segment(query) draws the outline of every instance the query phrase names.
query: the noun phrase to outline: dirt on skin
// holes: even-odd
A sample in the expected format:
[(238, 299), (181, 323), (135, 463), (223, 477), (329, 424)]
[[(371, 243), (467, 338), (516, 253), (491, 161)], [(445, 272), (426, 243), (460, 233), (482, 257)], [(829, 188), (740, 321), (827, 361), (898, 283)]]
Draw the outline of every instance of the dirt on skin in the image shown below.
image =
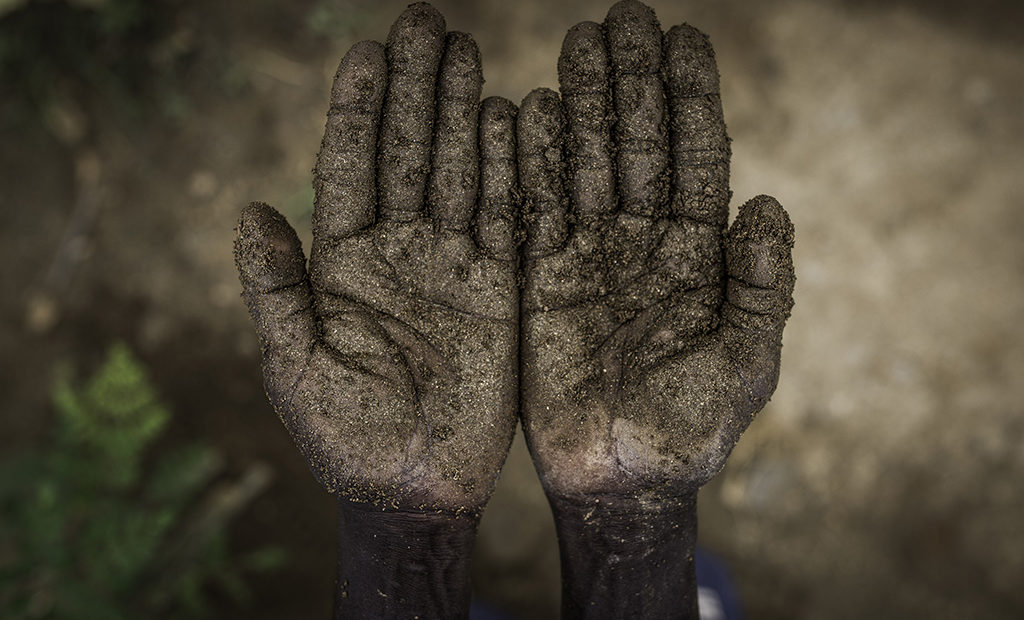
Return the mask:
[(714, 54), (706, 36), (688, 25), (677, 26), (664, 35), (651, 8), (635, 1), (613, 5), (603, 25), (582, 23), (568, 31), (558, 64), (562, 96), (544, 88), (533, 91), (522, 103), (518, 123), (521, 177), (527, 233), (524, 257), (522, 348), (523, 430), (548, 493), (556, 497), (669, 497), (692, 493), (716, 474), (755, 413), (766, 403), (777, 383), (782, 330), (791, 308), (794, 277), (792, 260), (793, 228), (786, 213), (773, 198), (762, 196), (747, 203), (727, 233), (729, 145), (722, 114)]
[(344, 57), (336, 75), (324, 137), (314, 174), (313, 242), (307, 275), (299, 238), (279, 213), (258, 202), (242, 212), (235, 254), (246, 301), (260, 336), (268, 397), (325, 489), (347, 499), (394, 509), (478, 514), (494, 487), (517, 421), (518, 292), (513, 238), (515, 174), (508, 163), (514, 152), (514, 105), (495, 98), (480, 104), (482, 77), (479, 51), (470, 35), (446, 31), (443, 16), (423, 3), (412, 5), (394, 22), (385, 47), (372, 41), (356, 44)]
[[(621, 542), (615, 556), (640, 560), (621, 569), (634, 586), (613, 590), (601, 608), (659, 615), (669, 607), (697, 613), (692, 557), (696, 534), (696, 491), (720, 470), (740, 435), (775, 390), (783, 329), (793, 303), (793, 225), (777, 201), (764, 195), (747, 203), (727, 233), (729, 153), (713, 53), (705, 35), (687, 26), (674, 28), (665, 39), (650, 7), (626, 0), (613, 6), (603, 26), (588, 23), (570, 31), (559, 64), (566, 100), (543, 88), (528, 95), (518, 116), (501, 100), (478, 106), (482, 80), (479, 53), (469, 35), (448, 34), (441, 16), (426, 4), (412, 5), (393, 26), (386, 47), (369, 41), (353, 46), (338, 68), (314, 182), (313, 242), (308, 272), (298, 236), (278, 212), (261, 202), (244, 209), (237, 231), (235, 258), (250, 314), (260, 337), (267, 394), (319, 481), (344, 502), (364, 502), (401, 514), (443, 511), (475, 520), (492, 492), (522, 405), (523, 427), (559, 526), (568, 601), (597, 603), (590, 589), (607, 561), (593, 532)], [(362, 542), (341, 527), (340, 584), (373, 601), (372, 562), (359, 569)], [(522, 261), (497, 256), (523, 236)], [(498, 174), (482, 173), (495, 153), (506, 156)], [(511, 211), (479, 224), (473, 214), (497, 208)], [(523, 235), (517, 229), (514, 195), (522, 198)], [(601, 517), (613, 503), (620, 518)], [(498, 204), (474, 208), (493, 194)], [(432, 558), (451, 549), (423, 549)], [(503, 233), (495, 248), (480, 245)], [(480, 181), (500, 184), (478, 193)], [(378, 566), (386, 575), (401, 568)]]
[[(651, 1), (663, 26), (688, 22), (709, 34), (716, 52), (732, 150), (733, 216), (744, 198), (768, 190), (785, 205), (801, 235), (795, 250), (798, 304), (785, 336), (785, 360), (777, 392), (740, 441), (724, 469), (700, 494), (700, 540), (727, 560), (748, 616), (768, 619), (1019, 618), (1024, 605), (1019, 584), (1024, 568), (1022, 422), (1024, 355), (1022, 260), (1024, 162), (1021, 3), (997, 0), (960, 4), (947, 2)], [(10, 293), (0, 300), (0, 349), (17, 352), (3, 357), (0, 444), (14, 451), (48, 436), (51, 368), (59, 361), (75, 360), (85, 373), (113, 339), (127, 340), (146, 363), (175, 414), (168, 443), (214, 442), (232, 473), (257, 460), (274, 466), (276, 483), (232, 527), (233, 546), (241, 551), (279, 544), (290, 558), (285, 569), (252, 577), (254, 598), (247, 610), (223, 600), (214, 613), (223, 618), (328, 617), (334, 589), (336, 506), (312, 475), (260, 388), (258, 343), (239, 293), (230, 251), (240, 206), (262, 199), (282, 210), (309, 248), (311, 179), (338, 60), (358, 38), (382, 39), (409, 1), (354, 2), (333, 3), (182, 2), (163, 50), (183, 49), (197, 61), (180, 81), (159, 76), (178, 98), (142, 98), (130, 112), (96, 84), (80, 97), (61, 96), (45, 107), (46, 124), (13, 110), (16, 96), (0, 98), (0, 255), (0, 277)], [(558, 618), (558, 553), (551, 512), (521, 435), (514, 443), (481, 523), (473, 564), (475, 593), (519, 617)], [(450, 28), (474, 33), (488, 78), (483, 93), (519, 100), (536, 85), (558, 87), (556, 60), (567, 28), (583, 19), (603, 21), (608, 4), (571, 0), (559, 3), (437, 0)], [(308, 25), (329, 4), (343, 18), (329, 36), (310, 32)], [(93, 199), (101, 206), (92, 226), (81, 227), (82, 206)], [(66, 142), (86, 119), (83, 143)], [(185, 103), (169, 118), (165, 105)]]
[[(792, 225), (776, 201), (764, 197), (745, 205), (723, 250), (722, 233), (728, 210), (728, 149), (713, 52), (705, 35), (688, 26), (674, 28), (665, 39), (650, 7), (628, 0), (612, 7), (603, 27), (585, 23), (569, 32), (559, 65), (567, 102), (543, 88), (527, 97), (516, 123), (525, 236), (523, 383), (524, 427), (548, 490), (558, 495), (690, 493), (717, 473), (751, 417), (766, 403), (777, 382), (781, 331), (792, 305)], [(385, 47), (369, 42), (355, 45), (339, 66), (315, 178), (314, 238), (308, 279), (298, 238), (278, 213), (258, 202), (245, 211), (239, 226), (236, 256), (246, 300), (261, 337), (269, 397), (326, 489), (348, 498), (404, 508), (476, 511), (490, 495), (516, 420), (516, 263), (486, 255), (470, 236), (479, 178), (477, 103), (482, 82), (479, 54), (469, 35), (445, 32), (443, 17), (419, 3), (398, 18)]]

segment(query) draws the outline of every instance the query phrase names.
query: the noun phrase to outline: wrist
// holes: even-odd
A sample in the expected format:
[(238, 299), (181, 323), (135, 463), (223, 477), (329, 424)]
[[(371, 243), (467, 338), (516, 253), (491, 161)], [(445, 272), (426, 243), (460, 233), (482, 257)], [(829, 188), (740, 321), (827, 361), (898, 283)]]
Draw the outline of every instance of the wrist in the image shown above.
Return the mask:
[(668, 497), (606, 495), (549, 497), (558, 534), (562, 568), (563, 593), (562, 618), (625, 618), (630, 617), (697, 618), (696, 587), (693, 558), (696, 542), (696, 492)]
[(470, 560), (478, 522), (476, 514), (456, 515), (450, 513), (387, 511), (375, 506), (339, 499), (338, 579), (335, 606), (335, 618), (388, 618), (395, 617), (442, 618), (462, 618), (467, 616), (470, 602)]

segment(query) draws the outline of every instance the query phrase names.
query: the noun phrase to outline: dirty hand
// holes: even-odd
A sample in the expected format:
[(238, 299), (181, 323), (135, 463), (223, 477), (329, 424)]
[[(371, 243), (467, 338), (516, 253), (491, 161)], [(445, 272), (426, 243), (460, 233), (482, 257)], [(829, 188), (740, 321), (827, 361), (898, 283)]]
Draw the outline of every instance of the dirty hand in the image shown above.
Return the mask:
[(563, 560), (565, 616), (685, 617), (696, 613), (692, 571), (696, 491), (721, 469), (743, 430), (772, 394), (778, 377), (783, 326), (791, 310), (794, 275), (792, 262), (793, 228), (783, 208), (771, 197), (759, 196), (746, 203), (728, 231), (730, 149), (723, 119), (715, 59), (707, 36), (689, 26), (678, 26), (663, 34), (652, 10), (630, 0), (613, 5), (603, 25), (582, 22), (567, 33), (558, 65), (561, 94), (538, 88), (522, 102), (517, 126), (526, 236), (522, 301), (522, 422), (533, 458), (556, 515)]
[[(446, 31), (445, 19), (428, 4), (414, 4), (395, 21), (385, 47), (374, 41), (355, 44), (342, 60), (335, 78), (322, 146), (314, 173), (313, 239), (308, 272), (298, 237), (282, 216), (270, 207), (256, 202), (244, 210), (237, 231), (236, 260), (247, 303), (261, 342), (265, 385), (270, 400), (321, 483), (341, 499), (341, 570), (338, 605), (346, 616), (458, 616), (468, 604), (467, 562), (478, 514), (493, 489), (516, 424), (518, 309), (513, 238), (514, 134), (515, 106), (499, 98), (480, 102), (482, 76), (478, 49), (469, 34)], [(453, 593), (440, 595), (427, 569), (432, 563)]]

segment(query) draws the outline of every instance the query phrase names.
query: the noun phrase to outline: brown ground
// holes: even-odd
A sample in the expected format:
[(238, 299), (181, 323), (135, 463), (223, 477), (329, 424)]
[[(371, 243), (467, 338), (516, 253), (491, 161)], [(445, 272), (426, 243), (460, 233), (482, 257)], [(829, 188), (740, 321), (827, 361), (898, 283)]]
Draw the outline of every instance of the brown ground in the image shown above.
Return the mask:
[[(1016, 3), (891, 3), (694, 1), (652, 2), (664, 27), (686, 20), (709, 32), (718, 52), (726, 117), (733, 140), (734, 205), (757, 193), (772, 193), (788, 208), (796, 226), (797, 303), (786, 334), (779, 391), (739, 444), (728, 466), (701, 495), (701, 540), (730, 561), (750, 616), (757, 618), (1013, 618), (1024, 612), (1024, 494), (1018, 481), (1024, 473), (1024, 329), (1024, 244), (1024, 42), (1017, 27), (1024, 17)], [(334, 572), (333, 502), (319, 488), (261, 393), (253, 331), (241, 302), (231, 257), (232, 229), (240, 207), (254, 198), (272, 202), (295, 223), (308, 248), (312, 166), (322, 130), (331, 75), (343, 51), (358, 38), (382, 39), (404, 2), (353, 2), (349, 9), (310, 0), (298, 3), (185, 3), (164, 46), (188, 52), (187, 70), (164, 90), (130, 107), (104, 91), (58, 97), (39, 114), (25, 113), (8, 94), (0, 99), (0, 274), (8, 294), (0, 300), (0, 391), (0, 450), (41, 438), (48, 428), (48, 375), (56, 359), (88, 363), (112, 338), (126, 338), (150, 365), (163, 392), (178, 414), (173, 434), (216, 442), (237, 470), (256, 460), (273, 465), (277, 479), (234, 532), (238, 547), (280, 542), (292, 552), (289, 568), (256, 584), (257, 602), (246, 618), (326, 617)], [(518, 438), (483, 521), (474, 570), (479, 594), (527, 617), (552, 617), (557, 604), (557, 560), (551, 519), (522, 440)], [(556, 87), (555, 63), (564, 31), (579, 20), (602, 20), (606, 5), (577, 2), (437, 2), (451, 28), (473, 32), (484, 57), (485, 92), (518, 100), (534, 86)], [(316, 16), (336, 18), (325, 37), (308, 26)]]

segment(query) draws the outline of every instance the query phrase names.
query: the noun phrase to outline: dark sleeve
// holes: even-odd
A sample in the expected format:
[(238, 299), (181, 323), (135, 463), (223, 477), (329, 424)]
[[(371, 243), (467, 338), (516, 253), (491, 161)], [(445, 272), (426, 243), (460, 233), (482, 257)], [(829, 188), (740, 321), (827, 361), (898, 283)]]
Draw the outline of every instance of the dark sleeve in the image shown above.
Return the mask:
[(470, 560), (478, 522), (477, 515), (385, 511), (372, 505), (355, 503), (339, 499), (339, 522), (338, 575), (334, 618), (339, 619), (378, 619), (395, 618), (446, 619), (467, 617), (470, 603)]
[(586, 498), (551, 498), (559, 541), (563, 584), (562, 615), (563, 619), (659, 618), (698, 619), (694, 554), (696, 542), (696, 493), (687, 496), (656, 500), (639, 497), (594, 496)]

